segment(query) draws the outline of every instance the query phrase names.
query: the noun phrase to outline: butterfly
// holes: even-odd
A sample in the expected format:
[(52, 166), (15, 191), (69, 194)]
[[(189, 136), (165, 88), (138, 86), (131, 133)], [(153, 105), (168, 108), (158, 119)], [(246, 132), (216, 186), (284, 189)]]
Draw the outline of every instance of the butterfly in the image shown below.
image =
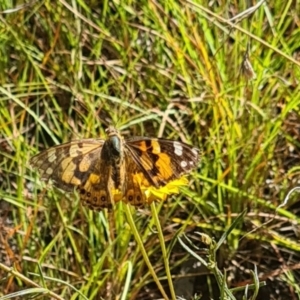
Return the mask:
[(101, 210), (105, 208), (111, 208), (116, 201), (122, 200), (135, 206), (141, 206), (147, 203), (147, 197), (144, 191), (144, 187), (153, 187), (158, 189), (181, 177), (195, 168), (200, 160), (200, 154), (199, 149), (178, 141), (159, 138), (139, 137), (135, 136), (127, 139), (123, 138), (115, 127), (109, 126), (106, 130), (107, 139), (84, 139), (70, 142), (52, 147), (38, 154), (30, 159), (31, 166), (37, 169), (44, 181), (52, 180), (55, 186), (67, 192), (77, 190), (82, 204), (94, 210)]

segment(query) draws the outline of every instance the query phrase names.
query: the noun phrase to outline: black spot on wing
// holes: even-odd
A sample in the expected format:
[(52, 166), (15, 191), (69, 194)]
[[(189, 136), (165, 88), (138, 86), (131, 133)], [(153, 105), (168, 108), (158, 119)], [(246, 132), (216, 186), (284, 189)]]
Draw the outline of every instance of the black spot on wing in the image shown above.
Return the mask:
[(79, 170), (79, 164), (80, 160), (75, 161), (76, 167), (74, 171), (74, 177), (78, 178), (79, 179), (83, 182), (86, 182), (88, 179), (90, 175), (91, 171), (87, 171), (83, 172)]

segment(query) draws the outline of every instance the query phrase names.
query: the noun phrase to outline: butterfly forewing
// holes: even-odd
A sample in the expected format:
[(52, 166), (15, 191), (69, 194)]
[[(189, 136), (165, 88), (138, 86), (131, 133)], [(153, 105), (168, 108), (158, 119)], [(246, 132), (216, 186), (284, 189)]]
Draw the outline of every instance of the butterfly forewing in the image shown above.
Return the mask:
[(190, 145), (180, 142), (171, 140), (139, 137), (135, 137), (127, 140), (125, 145), (136, 163), (143, 172), (148, 181), (156, 187), (162, 186), (166, 184), (170, 181), (176, 179), (189, 172), (196, 167), (200, 159), (199, 149), (190, 146)]
[(105, 141), (101, 139), (84, 139), (79, 141), (74, 141), (53, 147), (50, 148), (42, 152), (31, 158), (30, 163), (32, 166), (38, 170), (42, 180), (47, 181), (51, 179), (57, 187), (67, 191), (72, 191), (75, 187), (84, 183), (88, 178), (90, 173), (100, 173), (97, 169), (99, 165), (101, 150)]

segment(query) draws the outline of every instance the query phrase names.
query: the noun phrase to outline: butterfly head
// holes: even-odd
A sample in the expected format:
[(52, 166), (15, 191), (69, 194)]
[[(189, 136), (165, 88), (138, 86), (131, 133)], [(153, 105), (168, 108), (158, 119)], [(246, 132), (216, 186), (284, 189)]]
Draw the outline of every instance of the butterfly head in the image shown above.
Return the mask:
[(109, 126), (109, 127), (105, 129), (105, 132), (108, 138), (114, 136), (120, 136), (119, 132), (115, 127), (111, 126)]

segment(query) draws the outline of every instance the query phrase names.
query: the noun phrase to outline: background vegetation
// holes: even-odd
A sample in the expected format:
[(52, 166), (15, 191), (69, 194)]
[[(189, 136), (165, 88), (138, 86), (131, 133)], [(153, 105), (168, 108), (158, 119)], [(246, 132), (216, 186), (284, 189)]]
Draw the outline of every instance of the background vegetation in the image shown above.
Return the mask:
[[(34, 296), (38, 299), (155, 299), (180, 297), (184, 299), (264, 299), (300, 299), (299, 195), (295, 192), (284, 207), (276, 210), (291, 189), (299, 184), (300, 124), (299, 112), (300, 38), (299, 1), (259, 1), (189, 1), (37, 1), (18, 7), (23, 1), (0, 1), (0, 144), (0, 299), (30, 299)], [(104, 130), (110, 121), (117, 126), (125, 137), (133, 135), (158, 136), (187, 142), (203, 149), (202, 165), (189, 177), (190, 183), (180, 194), (169, 197), (167, 201), (137, 210), (119, 204), (112, 213), (105, 211), (98, 213), (81, 206), (77, 197), (43, 185), (29, 167), (28, 161), (31, 156), (48, 147), (75, 139), (104, 136)], [(131, 215), (145, 251), (137, 245)], [(169, 268), (163, 258), (164, 244), (169, 258)], [(145, 254), (146, 252), (154, 272), (150, 273)], [(245, 208), (239, 222), (233, 223)]]

